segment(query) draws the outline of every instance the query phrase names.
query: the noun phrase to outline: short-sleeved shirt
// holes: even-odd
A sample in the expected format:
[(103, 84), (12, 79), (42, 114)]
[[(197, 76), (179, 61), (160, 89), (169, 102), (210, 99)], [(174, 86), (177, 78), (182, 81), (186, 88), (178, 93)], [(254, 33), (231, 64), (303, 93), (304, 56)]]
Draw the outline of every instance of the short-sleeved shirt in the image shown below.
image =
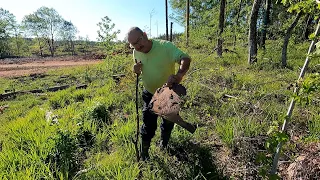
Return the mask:
[(188, 57), (190, 56), (176, 47), (173, 43), (169, 41), (152, 39), (152, 46), (151, 50), (147, 53), (139, 52), (135, 50), (133, 52), (133, 56), (138, 62), (141, 61), (142, 65), (142, 81), (145, 88), (150, 93), (154, 94), (156, 90), (164, 85), (167, 81), (169, 76), (175, 73), (175, 63), (180, 63), (181, 58)]

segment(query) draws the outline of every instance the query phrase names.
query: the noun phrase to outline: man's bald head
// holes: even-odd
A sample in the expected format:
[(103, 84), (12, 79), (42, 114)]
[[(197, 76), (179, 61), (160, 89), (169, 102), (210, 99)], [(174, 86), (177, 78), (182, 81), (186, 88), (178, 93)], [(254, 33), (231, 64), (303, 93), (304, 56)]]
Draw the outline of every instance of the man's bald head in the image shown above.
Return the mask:
[(131, 27), (128, 31), (127, 36), (128, 38), (131, 34), (135, 33), (133, 34), (138, 34), (143, 35), (143, 31), (138, 27)]

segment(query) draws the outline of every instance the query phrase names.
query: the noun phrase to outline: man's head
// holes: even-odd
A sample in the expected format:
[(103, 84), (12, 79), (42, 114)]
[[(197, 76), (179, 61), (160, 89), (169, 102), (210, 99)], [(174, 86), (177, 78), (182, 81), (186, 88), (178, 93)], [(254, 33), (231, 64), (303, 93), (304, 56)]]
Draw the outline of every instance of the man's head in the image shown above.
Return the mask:
[(136, 50), (140, 52), (147, 53), (151, 50), (152, 44), (152, 42), (148, 40), (148, 38), (145, 32), (143, 32), (140, 28), (136, 27), (131, 27), (133, 28), (130, 28), (127, 34), (128, 42), (129, 42), (131, 47), (132, 47)]

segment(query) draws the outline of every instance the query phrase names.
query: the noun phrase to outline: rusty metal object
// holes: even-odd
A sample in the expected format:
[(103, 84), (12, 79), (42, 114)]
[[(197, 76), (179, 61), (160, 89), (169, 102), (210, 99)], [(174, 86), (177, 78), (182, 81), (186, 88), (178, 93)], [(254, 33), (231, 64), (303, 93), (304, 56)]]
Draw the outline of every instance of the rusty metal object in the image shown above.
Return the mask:
[(179, 116), (180, 106), (183, 101), (182, 101), (180, 96), (182, 96), (186, 95), (186, 89), (180, 84), (177, 85), (173, 85), (170, 89), (169, 87), (164, 87), (158, 88), (151, 101), (150, 102), (149, 106), (152, 111), (156, 114), (164, 118), (165, 119), (175, 123), (179, 125), (187, 130), (192, 133), (194, 133), (197, 127), (185, 121)]

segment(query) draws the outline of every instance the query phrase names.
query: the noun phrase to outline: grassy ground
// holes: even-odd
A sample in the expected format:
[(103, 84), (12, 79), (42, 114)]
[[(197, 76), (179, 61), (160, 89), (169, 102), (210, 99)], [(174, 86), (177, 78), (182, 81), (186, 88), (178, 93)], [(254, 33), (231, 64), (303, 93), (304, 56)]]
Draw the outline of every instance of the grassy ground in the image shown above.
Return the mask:
[[(192, 66), (183, 82), (187, 89), (187, 96), (181, 113), (183, 118), (189, 122), (198, 124), (198, 129), (193, 135), (176, 125), (170, 142), (169, 152), (162, 152), (158, 146), (159, 128), (151, 146), (151, 160), (147, 163), (136, 163), (132, 139), (135, 135), (136, 126), (135, 103), (135, 76), (131, 71), (132, 61), (131, 57), (118, 56), (111, 59), (107, 59), (103, 65), (98, 65), (87, 68), (73, 68), (68, 70), (50, 72), (44, 77), (34, 78), (27, 77), (12, 79), (0, 79), (2, 92), (6, 89), (24, 90), (33, 89), (45, 89), (54, 85), (84, 83), (89, 85), (86, 89), (76, 89), (75, 86), (62, 91), (37, 94), (28, 94), (11, 98), (0, 102), (0, 104), (9, 106), (0, 117), (0, 179), (137, 179), (230, 179), (257, 178), (260, 165), (256, 162), (258, 152), (266, 152), (265, 143), (269, 127), (274, 124), (281, 124), (288, 107), (294, 85), (304, 61), (308, 45), (291, 45), (289, 49), (288, 68), (280, 68), (280, 44), (273, 42), (268, 44), (267, 50), (259, 55), (259, 62), (251, 66), (247, 65), (246, 49), (240, 47), (236, 50), (239, 54), (227, 53), (221, 59), (214, 54), (204, 53), (198, 50), (185, 50), (193, 57)], [(294, 153), (294, 144), (312, 142), (319, 142), (320, 125), (319, 94), (316, 93), (309, 105), (297, 104), (289, 128), (289, 137), (297, 137), (294, 142), (286, 143), (283, 160), (292, 161)], [(320, 59), (312, 59), (308, 73), (319, 72)], [(127, 74), (119, 80), (111, 77), (116, 74)], [(143, 88), (140, 83), (140, 93)]]

